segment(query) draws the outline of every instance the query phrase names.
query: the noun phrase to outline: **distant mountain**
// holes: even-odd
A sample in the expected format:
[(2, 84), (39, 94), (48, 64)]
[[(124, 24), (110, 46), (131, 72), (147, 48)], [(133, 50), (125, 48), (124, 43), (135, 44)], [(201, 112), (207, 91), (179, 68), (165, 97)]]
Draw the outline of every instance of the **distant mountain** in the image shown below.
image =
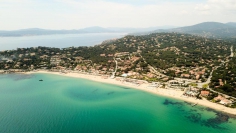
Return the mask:
[(89, 27), (81, 29), (75, 30), (51, 30), (35, 28), (25, 29), (10, 31), (0, 31), (0, 36), (4, 37), (15, 36), (30, 36), (45, 35), (62, 34), (74, 34), (91, 33), (128, 33), (145, 32), (149, 32), (157, 29), (161, 29), (174, 28), (173, 26), (153, 27), (147, 28), (104, 28), (96, 26), (92, 27)]
[(100, 27), (89, 27), (87, 28), (76, 30), (50, 30), (35, 28), (26, 29), (11, 31), (0, 31), (0, 36), (6, 36), (4, 37), (11, 36), (30, 36), (41, 35), (45, 35), (62, 34), (74, 34), (91, 33), (100, 33), (115, 32), (108, 29)]
[(174, 26), (157, 26), (159, 27), (155, 27), (141, 28), (120, 28), (114, 27), (106, 28), (113, 31), (121, 32), (134, 33), (148, 32), (159, 29), (166, 29), (177, 28)]
[(195, 24), (197, 25), (183, 27), (177, 28), (166, 30), (157, 30), (153, 32), (171, 32), (186, 33), (190, 34), (203, 36), (206, 37), (218, 37), (222, 38), (229, 37), (227, 38), (236, 37), (236, 27), (234, 26), (236, 23), (227, 23), (227, 24), (216, 22), (203, 22), (205, 23)]
[(11, 31), (0, 31), (0, 36), (6, 37), (11, 36), (28, 36), (43, 35), (61, 34), (74, 34), (83, 33), (83, 31), (77, 30), (49, 30), (34, 28), (30, 28), (32, 29), (26, 29)]
[(236, 22), (228, 22), (230, 23), (225, 23), (228, 25), (236, 27)]

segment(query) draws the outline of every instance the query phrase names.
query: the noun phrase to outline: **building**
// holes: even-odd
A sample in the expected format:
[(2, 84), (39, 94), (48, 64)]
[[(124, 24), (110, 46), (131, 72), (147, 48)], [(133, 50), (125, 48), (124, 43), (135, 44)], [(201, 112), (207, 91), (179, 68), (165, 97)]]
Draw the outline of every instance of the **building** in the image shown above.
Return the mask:
[(201, 91), (201, 96), (206, 97), (211, 93), (208, 91)]
[(232, 101), (227, 99), (224, 97), (220, 95), (217, 95), (219, 96), (214, 98), (215, 101), (219, 101), (219, 103), (223, 105), (227, 105), (232, 104)]
[(61, 58), (58, 56), (52, 56), (50, 60), (50, 64), (53, 65), (59, 65), (61, 61)]

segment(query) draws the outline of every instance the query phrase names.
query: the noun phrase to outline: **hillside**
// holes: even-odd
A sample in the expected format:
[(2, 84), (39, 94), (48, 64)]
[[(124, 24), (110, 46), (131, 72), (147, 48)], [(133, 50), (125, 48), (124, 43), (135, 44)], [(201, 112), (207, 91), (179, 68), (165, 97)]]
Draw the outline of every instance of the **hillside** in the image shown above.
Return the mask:
[(213, 88), (218, 91), (226, 94), (230, 96), (232, 96), (236, 97), (236, 77), (235, 79), (236, 71), (236, 66), (235, 61), (236, 63), (236, 58), (231, 58), (233, 59), (219, 67), (213, 74), (213, 78), (212, 76), (210, 87)]
[(227, 23), (227, 24), (215, 22), (206, 22), (198, 24), (192, 26), (188, 26), (184, 27), (176, 28), (168, 30), (157, 30), (153, 32), (172, 32), (185, 33), (189, 34), (198, 35), (205, 37), (222, 38), (235, 38), (236, 36), (236, 30), (235, 23)]
[(230, 22), (225, 24), (236, 27), (236, 23), (234, 22)]

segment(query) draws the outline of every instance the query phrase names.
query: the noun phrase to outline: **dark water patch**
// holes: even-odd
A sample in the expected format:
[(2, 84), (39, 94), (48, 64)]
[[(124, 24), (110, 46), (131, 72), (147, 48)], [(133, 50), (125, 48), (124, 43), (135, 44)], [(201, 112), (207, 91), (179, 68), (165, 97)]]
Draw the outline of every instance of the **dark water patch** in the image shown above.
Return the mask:
[(216, 117), (214, 118), (207, 119), (207, 120), (202, 122), (203, 125), (209, 127), (211, 127), (217, 129), (225, 130), (227, 129), (220, 126), (220, 125), (224, 123), (227, 123), (229, 119), (229, 116), (221, 113), (216, 114)]
[(193, 104), (185, 101), (183, 102), (188, 105), (192, 105)]
[(129, 89), (131, 88), (121, 87), (124, 89)]
[(91, 92), (94, 93), (98, 91), (98, 89), (96, 89)]
[(9, 74), (8, 73), (7, 78), (13, 79), (14, 81), (18, 81), (22, 80), (29, 79), (33, 78), (34, 76), (30, 74)]
[[(209, 108), (205, 109), (208, 111), (212, 111), (216, 113), (215, 117), (211, 118), (210, 118), (206, 120), (203, 119), (201, 113), (197, 112), (204, 108), (198, 107), (199, 108), (194, 107), (192, 107), (188, 110), (184, 109), (186, 108), (181, 108), (185, 105), (193, 106), (192, 105), (192, 103), (184, 102), (176, 102), (166, 99), (163, 103), (163, 104), (168, 106), (169, 105), (176, 106), (181, 113), (188, 120), (193, 123), (200, 124), (200, 125), (221, 130), (226, 130), (226, 128), (222, 127), (221, 124), (226, 123), (229, 121), (229, 115), (225, 114), (215, 110)], [(201, 109), (199, 110), (197, 109)]]
[(113, 91), (108, 93), (106, 94), (109, 95), (116, 93)]
[(204, 126), (217, 129), (222, 130), (226, 130), (226, 128), (222, 127), (221, 124), (227, 122), (228, 122), (229, 117), (225, 115), (219, 114), (217, 114), (215, 118), (210, 118), (206, 120), (204, 120), (202, 119), (202, 115), (199, 113), (194, 113), (188, 112), (189, 114), (185, 116), (190, 122), (197, 123), (203, 126)]
[(79, 100), (92, 101), (100, 99), (102, 97), (99, 95), (97, 95), (93, 93), (94, 94), (90, 93), (78, 92), (74, 91), (70, 91), (69, 93), (68, 91), (68, 96), (73, 99), (75, 100)]
[(205, 107), (198, 106), (198, 110), (201, 111), (205, 111), (206, 110)]
[(204, 126), (217, 129), (222, 130), (226, 130), (226, 128), (222, 127), (221, 124), (227, 122), (228, 122), (229, 117), (227, 115), (217, 114), (215, 118), (212, 118), (205, 120), (202, 119), (202, 115), (199, 113), (187, 112), (185, 113), (189, 115), (184, 116), (191, 122), (199, 124), (202, 126)]
[(114, 95), (115, 91), (105, 92), (107, 91), (102, 92), (104, 91), (99, 91), (99, 89), (95, 89), (88, 91), (90, 90), (81, 89), (73, 88), (75, 89), (70, 89), (65, 91), (65, 95), (69, 98), (74, 99), (72, 100), (83, 101), (89, 101), (93, 102), (107, 100), (113, 98), (115, 97), (110, 97), (110, 95)]
[[(186, 116), (185, 117), (190, 121), (194, 123), (197, 123), (203, 126), (204, 126), (217, 129), (222, 130), (226, 130), (226, 128), (224, 128), (220, 125), (228, 122), (230, 117), (226, 114), (218, 112), (214, 118), (210, 118), (206, 120), (204, 120), (202, 119), (202, 115), (199, 113), (197, 113), (197, 110), (191, 109), (190, 110), (185, 112)], [(208, 111), (210, 111), (209, 109)]]
[(189, 113), (191, 114), (185, 117), (192, 122), (196, 123), (200, 123), (202, 118), (201, 114), (199, 113)]
[(179, 111), (184, 112), (186, 111), (183, 109), (179, 109)]
[(184, 105), (184, 103), (182, 102), (174, 102), (170, 100), (166, 99), (165, 100), (163, 103), (165, 105), (173, 105), (179, 107), (185, 106)]
[(213, 113), (220, 114), (227, 115), (229, 118), (234, 119), (236, 120), (236, 115), (227, 113), (226, 112), (222, 112), (211, 108), (205, 107), (204, 109), (208, 111), (215, 112)]
[(190, 109), (190, 112), (197, 112), (197, 110), (195, 109)]
[(230, 117), (227, 115), (222, 113), (218, 113), (218, 115), (217, 113), (215, 118), (211, 118), (207, 120), (208, 123), (212, 123), (219, 124), (223, 123), (228, 122), (228, 121)]

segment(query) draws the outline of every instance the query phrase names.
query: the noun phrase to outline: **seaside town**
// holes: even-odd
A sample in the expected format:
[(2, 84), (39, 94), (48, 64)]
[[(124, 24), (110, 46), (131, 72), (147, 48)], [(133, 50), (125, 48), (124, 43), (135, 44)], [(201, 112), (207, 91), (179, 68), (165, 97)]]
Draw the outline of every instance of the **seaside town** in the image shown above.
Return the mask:
[(236, 133), (236, 0), (0, 0), (0, 133)]
[(52, 72), (56, 72), (62, 74), (77, 73), (89, 75), (99, 76), (103, 79), (113, 79), (117, 81), (135, 86), (140, 86), (143, 84), (147, 84), (146, 89), (158, 91), (158, 88), (169, 90), (174, 90), (182, 93), (181, 97), (190, 97), (194, 99), (203, 100), (203, 99), (222, 105), (233, 108), (236, 108), (236, 80), (235, 76), (236, 72), (235, 68), (235, 48), (231, 42), (219, 39), (211, 39), (187, 34), (167, 33), (156, 33), (143, 36), (127, 36), (119, 39), (115, 39), (104, 41), (102, 44), (90, 47), (72, 47), (60, 49), (58, 48), (39, 47), (25, 48), (18, 48), (15, 50), (0, 51), (0, 73), (3, 74), (7, 73), (47, 71)]

